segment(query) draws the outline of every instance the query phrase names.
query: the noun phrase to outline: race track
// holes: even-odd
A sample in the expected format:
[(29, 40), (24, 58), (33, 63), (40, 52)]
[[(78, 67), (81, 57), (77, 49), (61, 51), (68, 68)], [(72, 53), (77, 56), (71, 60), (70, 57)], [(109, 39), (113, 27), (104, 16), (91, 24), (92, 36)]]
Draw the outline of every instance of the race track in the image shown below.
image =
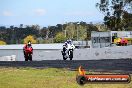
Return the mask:
[(42, 68), (52, 67), (55, 68), (68, 68), (72, 70), (78, 70), (76, 69), (80, 66), (82, 66), (86, 69), (84, 70), (93, 71), (109, 72), (113, 72), (128, 73), (132, 73), (132, 59), (105, 59), (103, 60), (71, 60), (73, 61), (65, 60), (67, 61), (59, 60), (51, 60), (35, 61), (30, 62), (20, 61), (16, 61), (12, 62), (2, 61), (0, 63), (0, 67), (27, 67)]

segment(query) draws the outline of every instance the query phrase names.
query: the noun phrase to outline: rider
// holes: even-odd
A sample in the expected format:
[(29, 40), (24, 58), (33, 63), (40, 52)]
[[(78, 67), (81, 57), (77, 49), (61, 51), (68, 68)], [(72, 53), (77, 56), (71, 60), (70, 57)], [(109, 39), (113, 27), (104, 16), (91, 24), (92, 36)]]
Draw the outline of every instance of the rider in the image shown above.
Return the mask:
[(73, 49), (74, 51), (75, 47), (73, 44), (71, 39), (69, 40), (67, 40), (67, 44), (68, 42), (67, 46), (67, 50), (72, 49)]
[(27, 44), (23, 47), (23, 51), (25, 59), (25, 61), (28, 61), (28, 54), (31, 54), (31, 56), (30, 60), (32, 61), (32, 59), (33, 49), (30, 41), (29, 40), (28, 44)]
[(73, 49), (74, 51), (75, 47), (72, 42), (72, 40), (67, 40), (67, 42), (65, 42), (66, 50), (65, 51), (67, 58), (68, 56), (68, 51), (71, 49)]
[(67, 44), (69, 43), (65, 42), (63, 46), (63, 50), (64, 54), (67, 49)]

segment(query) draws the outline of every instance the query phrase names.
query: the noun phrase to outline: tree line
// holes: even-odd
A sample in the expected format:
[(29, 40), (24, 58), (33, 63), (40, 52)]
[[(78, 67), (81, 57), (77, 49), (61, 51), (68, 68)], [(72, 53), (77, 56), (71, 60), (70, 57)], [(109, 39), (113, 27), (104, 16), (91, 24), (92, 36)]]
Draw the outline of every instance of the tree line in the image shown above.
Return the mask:
[(24, 43), (24, 40), (27, 36), (32, 35), (37, 41), (37, 43), (58, 43), (66, 41), (67, 39), (71, 39), (75, 41), (80, 40), (89, 40), (90, 38), (90, 32), (93, 31), (98, 31), (98, 29), (95, 25), (91, 24), (87, 24), (86, 22), (70, 22), (68, 23), (62, 24), (58, 24), (55, 26), (41, 27), (38, 25), (26, 25), (20, 24), (20, 26), (18, 27), (13, 26), (13, 25), (8, 28), (4, 26), (0, 26), (0, 40), (4, 41), (8, 44), (20, 44)]

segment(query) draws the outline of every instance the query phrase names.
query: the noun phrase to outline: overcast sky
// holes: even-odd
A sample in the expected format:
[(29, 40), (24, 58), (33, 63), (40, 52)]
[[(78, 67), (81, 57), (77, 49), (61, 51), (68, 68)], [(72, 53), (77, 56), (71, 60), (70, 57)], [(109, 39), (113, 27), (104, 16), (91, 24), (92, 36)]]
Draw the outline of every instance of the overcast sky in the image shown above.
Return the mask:
[(84, 21), (88, 23), (91, 22), (102, 22), (103, 20), (103, 16), (98, 10), (95, 6), (96, 3), (100, 1), (101, 0), (0, 0), (0, 24), (3, 25), (17, 25), (21, 24), (28, 25), (37, 24), (46, 26), (51, 25), (55, 25), (60, 23), (62, 24), (66, 22), (71, 22)]

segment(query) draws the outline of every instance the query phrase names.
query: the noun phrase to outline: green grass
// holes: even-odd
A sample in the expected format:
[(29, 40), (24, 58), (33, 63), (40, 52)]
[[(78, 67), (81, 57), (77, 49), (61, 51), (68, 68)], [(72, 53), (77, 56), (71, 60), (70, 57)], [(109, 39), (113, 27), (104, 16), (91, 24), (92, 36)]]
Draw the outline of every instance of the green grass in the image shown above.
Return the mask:
[(132, 82), (128, 84), (86, 84), (83, 86), (78, 85), (76, 82), (76, 76), (77, 72), (75, 71), (70, 71), (67, 69), (48, 68), (44, 69), (27, 68), (6, 68), (2, 67), (1, 69), (0, 67), (0, 88), (132, 88)]

